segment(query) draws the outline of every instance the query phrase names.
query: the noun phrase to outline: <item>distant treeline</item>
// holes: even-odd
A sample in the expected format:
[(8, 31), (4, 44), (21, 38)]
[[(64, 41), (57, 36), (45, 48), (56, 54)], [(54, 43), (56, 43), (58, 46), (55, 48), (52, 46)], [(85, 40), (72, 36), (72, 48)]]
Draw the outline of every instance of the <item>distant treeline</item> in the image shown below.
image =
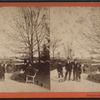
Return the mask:
[[(50, 70), (53, 70), (57, 68), (58, 61), (60, 61), (62, 64), (62, 66), (65, 66), (67, 60), (65, 59), (53, 59), (55, 60), (51, 59)], [(77, 59), (78, 62), (82, 64), (85, 64), (90, 65), (91, 63), (95, 63), (90, 59)]]

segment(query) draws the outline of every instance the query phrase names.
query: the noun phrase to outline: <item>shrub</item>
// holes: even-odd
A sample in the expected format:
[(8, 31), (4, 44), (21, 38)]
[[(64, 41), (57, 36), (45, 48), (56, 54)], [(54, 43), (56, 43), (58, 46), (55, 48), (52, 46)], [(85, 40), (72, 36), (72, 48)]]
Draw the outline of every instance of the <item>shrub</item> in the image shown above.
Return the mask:
[[(34, 80), (34, 83), (42, 87), (44, 87), (50, 89), (50, 73), (49, 64), (47, 63), (42, 63), (39, 67), (38, 69), (40, 70), (38, 71), (36, 76)], [(33, 69), (31, 69), (27, 70), (28, 71), (24, 74), (22, 74), (21, 75), (20, 70), (16, 72), (14, 72), (14, 73), (11, 77), (11, 79), (19, 82), (25, 82), (26, 80), (26, 75), (29, 74), (27, 75), (31, 74), (30, 75), (34, 74), (34, 73)]]
[(87, 79), (94, 82), (100, 83), (100, 74), (92, 74), (88, 75)]
[(13, 80), (20, 82), (25, 82), (26, 80), (26, 75), (24, 74), (22, 74), (18, 72), (14, 73), (10, 78)]

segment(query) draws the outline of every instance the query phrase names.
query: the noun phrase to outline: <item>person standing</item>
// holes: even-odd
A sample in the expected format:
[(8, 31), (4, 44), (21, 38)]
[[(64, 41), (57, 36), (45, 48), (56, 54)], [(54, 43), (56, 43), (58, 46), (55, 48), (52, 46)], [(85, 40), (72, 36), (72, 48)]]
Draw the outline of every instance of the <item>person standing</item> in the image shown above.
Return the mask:
[(77, 60), (75, 58), (73, 65), (73, 81), (76, 80), (76, 76), (77, 66)]
[(2, 78), (2, 70), (1, 61), (0, 64), (0, 81)]
[(76, 80), (79, 81), (81, 80), (81, 72), (82, 72), (81, 68), (81, 64), (79, 62), (77, 65), (76, 76)]
[(59, 82), (63, 81), (63, 69), (61, 63), (62, 62), (58, 62), (57, 69), (58, 74), (58, 78)]
[(5, 79), (5, 64), (3, 62), (1, 65), (1, 75), (3, 82)]
[(69, 75), (68, 81), (69, 79), (70, 81), (71, 75), (72, 67), (72, 63), (71, 63), (69, 58), (68, 57), (67, 62), (65, 66), (66, 73), (65, 74), (65, 81), (67, 78), (68, 73)]

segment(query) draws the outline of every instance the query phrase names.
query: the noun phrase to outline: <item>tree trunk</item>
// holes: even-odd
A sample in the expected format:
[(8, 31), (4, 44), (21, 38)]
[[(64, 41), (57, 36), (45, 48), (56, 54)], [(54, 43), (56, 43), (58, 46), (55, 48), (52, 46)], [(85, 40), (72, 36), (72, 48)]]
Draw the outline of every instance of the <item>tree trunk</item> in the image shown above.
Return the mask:
[(40, 65), (40, 47), (38, 42), (38, 61)]
[(29, 59), (30, 64), (34, 63), (33, 62), (33, 48), (31, 44), (30, 48)]
[(40, 44), (37, 31), (36, 29), (36, 25), (35, 28), (35, 32), (37, 44), (38, 50), (38, 60), (40, 66)]
[(54, 60), (54, 56), (55, 58), (54, 54), (54, 50), (52, 50), (53, 54), (53, 62)]

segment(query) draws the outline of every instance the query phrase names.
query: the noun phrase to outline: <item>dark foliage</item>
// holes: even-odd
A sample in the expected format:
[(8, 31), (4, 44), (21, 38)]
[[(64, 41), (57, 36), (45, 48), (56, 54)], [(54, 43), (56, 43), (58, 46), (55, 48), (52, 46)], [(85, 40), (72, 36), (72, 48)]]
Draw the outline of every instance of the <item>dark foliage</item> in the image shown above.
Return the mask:
[(50, 55), (48, 47), (49, 48), (45, 43), (43, 46), (43, 49), (41, 53), (41, 61), (47, 62), (45, 61), (50, 61)]
[(94, 82), (100, 83), (100, 74), (92, 74), (88, 75), (87, 79)]

